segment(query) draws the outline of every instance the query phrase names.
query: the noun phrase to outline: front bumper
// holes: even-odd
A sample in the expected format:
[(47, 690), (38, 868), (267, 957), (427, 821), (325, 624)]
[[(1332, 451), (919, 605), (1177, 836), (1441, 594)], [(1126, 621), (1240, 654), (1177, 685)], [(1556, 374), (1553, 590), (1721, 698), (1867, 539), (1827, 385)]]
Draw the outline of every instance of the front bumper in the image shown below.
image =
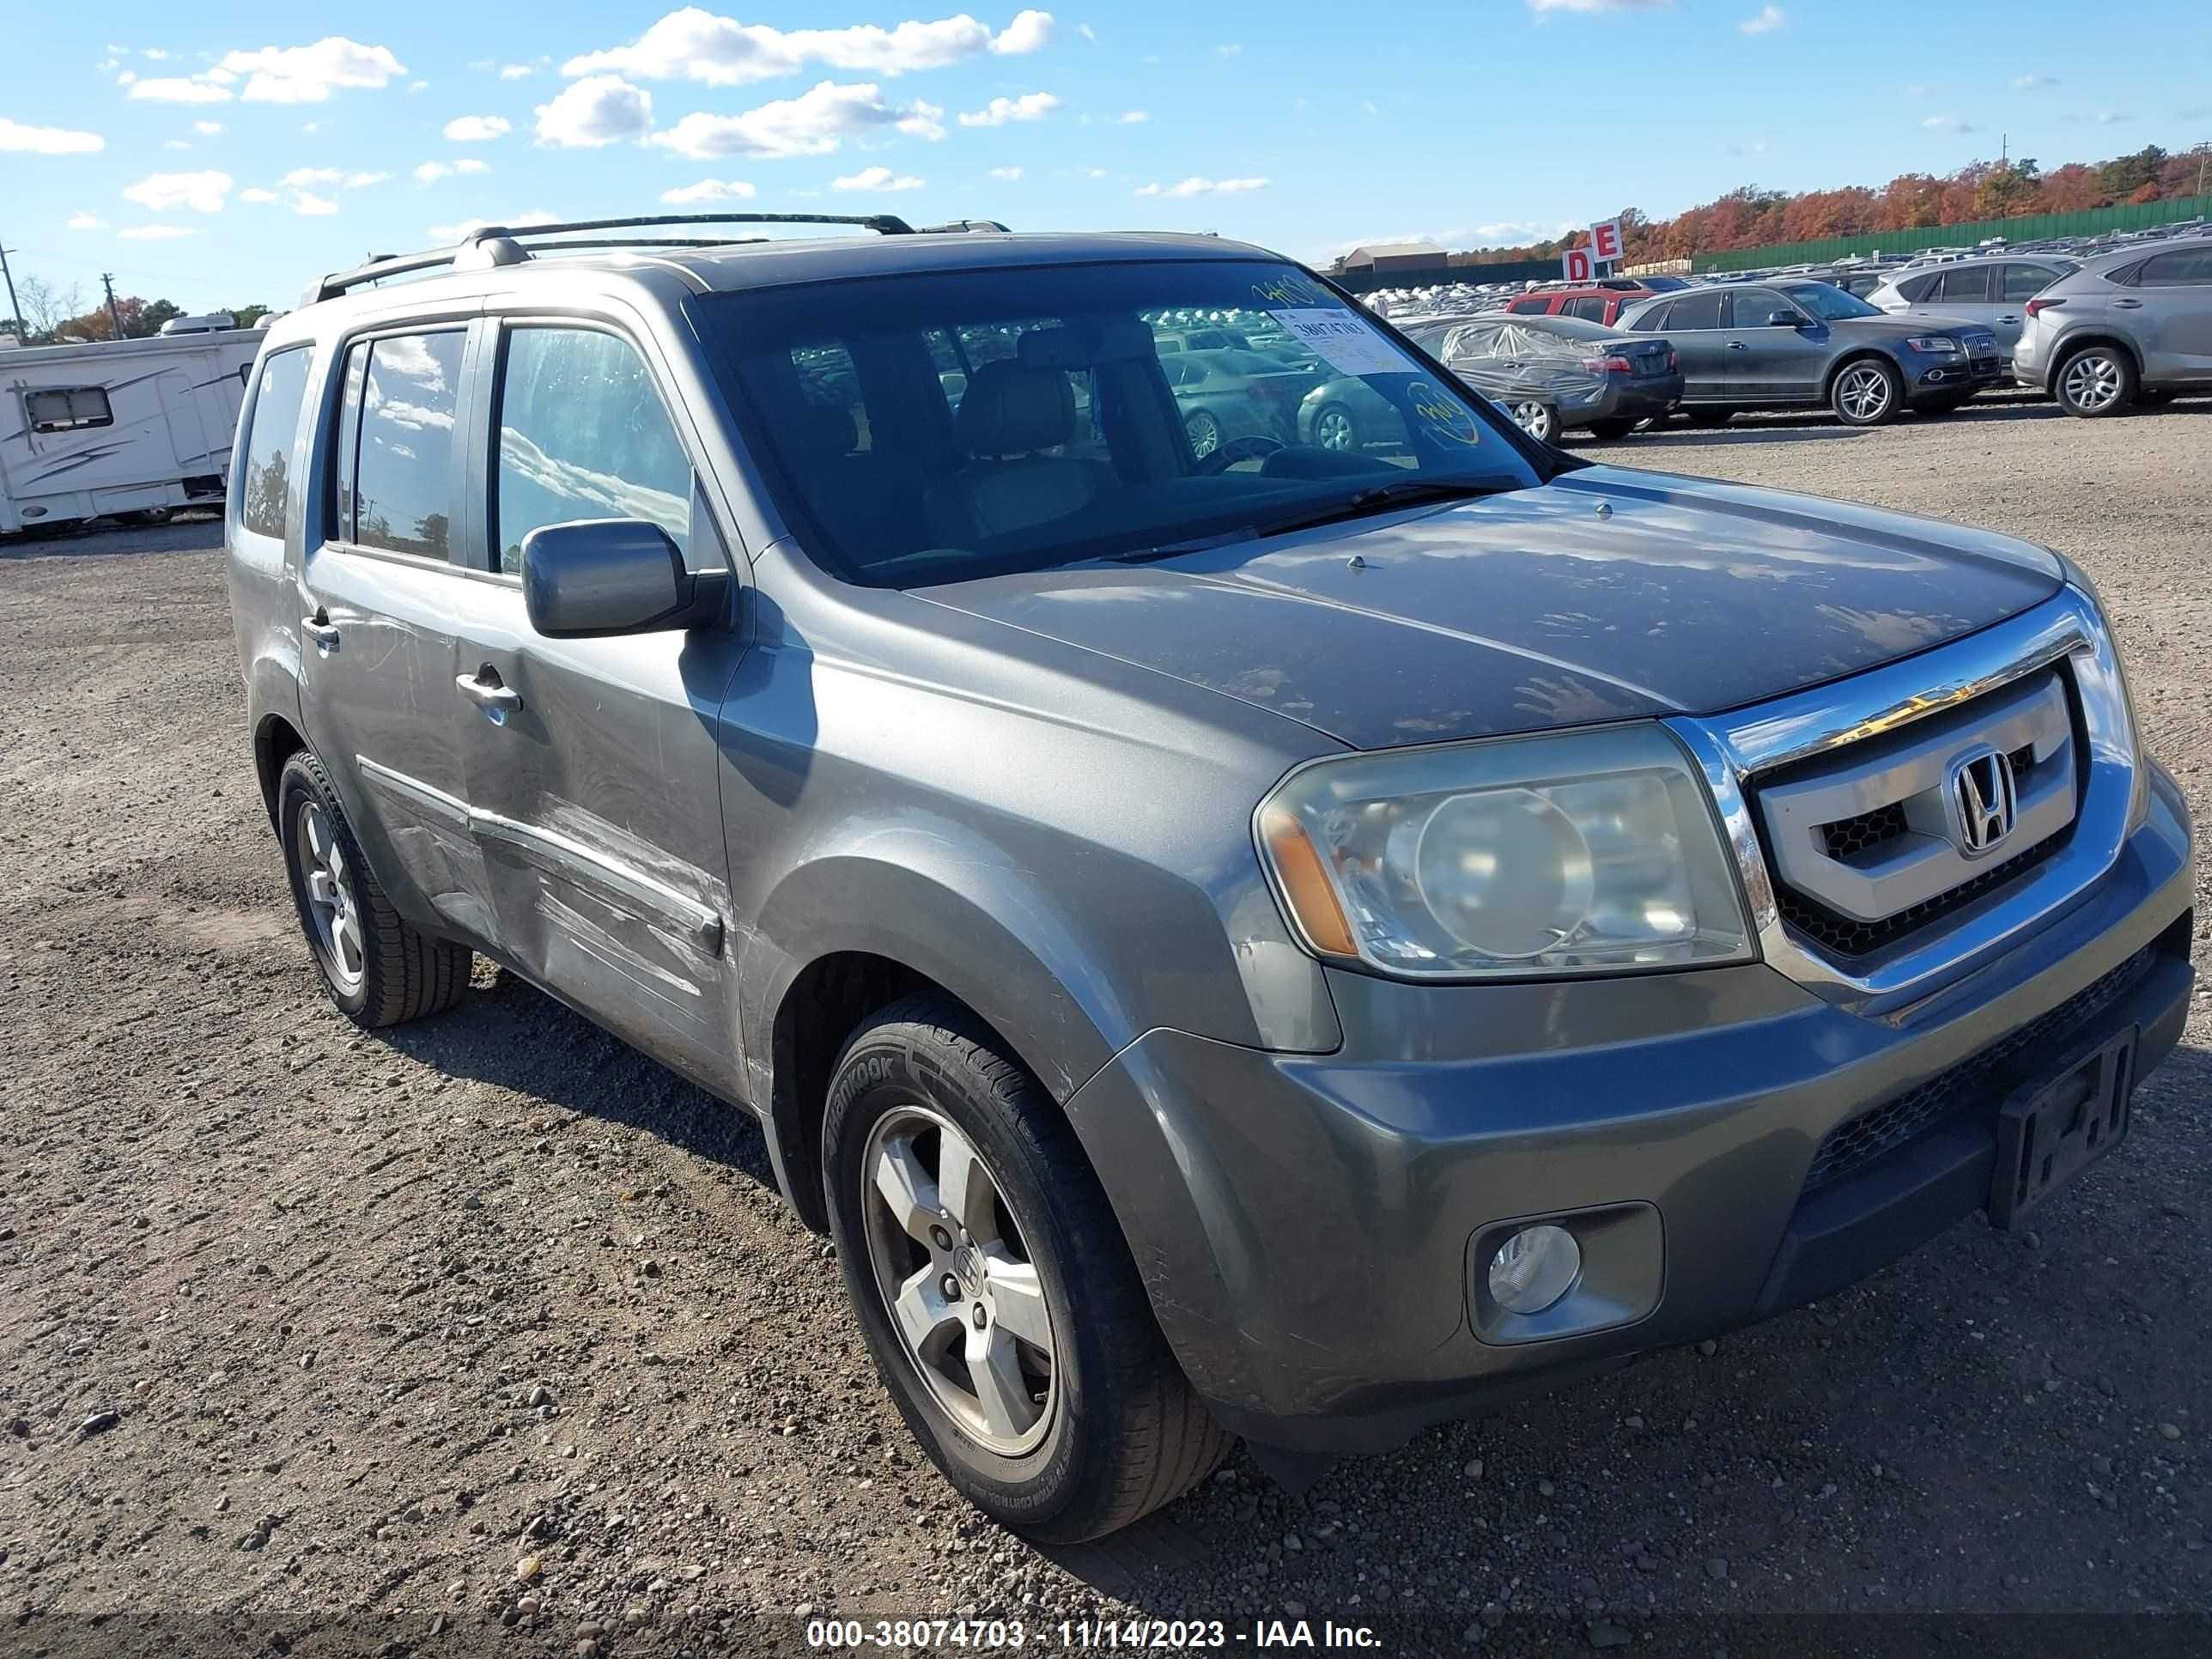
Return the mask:
[[(1920, 1244), (1986, 1203), (2004, 1080), (2101, 1031), (2139, 1027), (2139, 1076), (2179, 1040), (2190, 995), (2191, 833), (2179, 790), (2154, 768), (2148, 815), (2082, 900), (2009, 952), (1908, 1008), (1870, 1014), (1817, 996), (1766, 964), (1568, 983), (1426, 988), (1331, 970), (1347, 1043), (1330, 1056), (1273, 1054), (1161, 1030), (1145, 1036), (1073, 1097), (1068, 1109), (1119, 1213), (1164, 1330), (1190, 1379), (1226, 1427), (1266, 1444), (1316, 1452), (1385, 1449), (1426, 1424), (1477, 1410), (1519, 1391), (1740, 1326), (1835, 1289)], [(1621, 1250), (1645, 1253), (1650, 1304), (1613, 1328), (1540, 1340), (1485, 1340), (1476, 1334), (1470, 1255), (1503, 1221), (1578, 1212), (1622, 1218)], [(1949, 1075), (2069, 1002), (2083, 1017), (2060, 1014), (1930, 1131), (1808, 1195), (1815, 1153), (1839, 1125)], [(2119, 994), (2075, 1002), (2105, 981)]]
[(1966, 357), (1923, 357), (1916, 354), (1908, 358), (1908, 398), (1915, 402), (1933, 401), (1972, 392), (1999, 385), (2004, 377), (2002, 359), (1993, 354)]

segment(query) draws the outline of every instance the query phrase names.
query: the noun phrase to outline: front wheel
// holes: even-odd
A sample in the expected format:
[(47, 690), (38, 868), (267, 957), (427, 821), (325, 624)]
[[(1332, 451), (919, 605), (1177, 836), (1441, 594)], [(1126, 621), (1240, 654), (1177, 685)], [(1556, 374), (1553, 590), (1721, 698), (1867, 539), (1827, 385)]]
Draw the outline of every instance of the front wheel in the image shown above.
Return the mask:
[(1848, 425), (1867, 427), (1882, 424), (1895, 417), (1902, 400), (1902, 380), (1895, 368), (1882, 360), (1868, 358), (1847, 364), (1837, 377), (1831, 388), (1831, 405), (1838, 418)]
[(1557, 410), (1547, 403), (1531, 399), (1516, 400), (1509, 405), (1509, 411), (1515, 422), (1531, 437), (1546, 443), (1556, 442), (1560, 430)]
[(1316, 447), (1332, 451), (1346, 452), (1358, 449), (1360, 443), (1357, 422), (1346, 406), (1336, 402), (1325, 404), (1315, 413), (1311, 423), (1312, 442)]
[(2136, 401), (2139, 380), (2133, 361), (2123, 349), (2109, 345), (2092, 344), (2069, 356), (2060, 368), (2054, 388), (2057, 402), (2068, 414), (2084, 418), (2104, 418), (2125, 412)]
[(1202, 410), (1194, 411), (1187, 416), (1183, 423), (1194, 459), (1201, 460), (1210, 455), (1221, 445), (1222, 434), (1218, 420), (1210, 412)]
[(1059, 1108), (957, 1004), (927, 993), (882, 1010), (848, 1042), (831, 1082), (823, 1130), (825, 1197), (846, 1285), (878, 1370), (915, 1439), (952, 1485), (994, 1520), (1048, 1541), (1073, 1541), (1108, 1534), (1173, 1499), (1218, 1467), (1231, 1443), (1191, 1390), (1161, 1335), (1107, 1200)]

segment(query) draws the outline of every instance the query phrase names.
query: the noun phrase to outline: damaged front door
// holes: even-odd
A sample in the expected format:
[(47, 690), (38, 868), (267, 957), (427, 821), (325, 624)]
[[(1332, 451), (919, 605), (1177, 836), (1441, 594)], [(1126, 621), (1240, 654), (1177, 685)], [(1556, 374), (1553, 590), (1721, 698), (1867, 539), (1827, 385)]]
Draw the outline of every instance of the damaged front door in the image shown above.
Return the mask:
[(540, 526), (588, 519), (646, 519), (667, 530), (692, 568), (727, 568), (728, 558), (696, 486), (692, 465), (644, 358), (626, 337), (596, 325), (529, 322), (502, 329), (484, 471), (492, 484), (481, 544), (495, 580), (458, 648), (453, 694), (464, 710), (471, 821), (491, 873), (499, 950), (527, 973), (639, 1046), (709, 1082), (734, 1073), (727, 873), (720, 804), (714, 720), (743, 645), (735, 629), (716, 627), (592, 639), (544, 639), (531, 629), (519, 582), (522, 538)]

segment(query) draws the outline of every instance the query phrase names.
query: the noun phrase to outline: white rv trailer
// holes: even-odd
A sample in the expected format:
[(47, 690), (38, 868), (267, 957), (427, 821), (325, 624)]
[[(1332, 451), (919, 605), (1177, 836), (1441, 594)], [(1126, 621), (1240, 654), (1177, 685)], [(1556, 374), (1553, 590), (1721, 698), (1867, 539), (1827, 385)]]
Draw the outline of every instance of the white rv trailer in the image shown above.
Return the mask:
[(222, 500), (242, 394), (264, 334), (251, 329), (0, 351), (0, 533), (105, 515), (164, 516), (179, 507)]

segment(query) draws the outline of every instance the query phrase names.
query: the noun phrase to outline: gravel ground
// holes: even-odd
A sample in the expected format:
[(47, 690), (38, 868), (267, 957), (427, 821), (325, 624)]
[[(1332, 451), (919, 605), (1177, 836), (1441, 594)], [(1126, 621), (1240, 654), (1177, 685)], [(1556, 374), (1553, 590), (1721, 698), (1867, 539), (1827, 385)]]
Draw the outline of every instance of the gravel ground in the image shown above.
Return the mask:
[[(1080, 1617), (1306, 1618), (1374, 1626), (1393, 1651), (1677, 1650), (1994, 1650), (2029, 1628), (2046, 1650), (2179, 1639), (2172, 1624), (2018, 1625), (2023, 1612), (2211, 1610), (2212, 1253), (2200, 1220), (2212, 1081), (2212, 1001), (2200, 993), (2185, 1046), (2139, 1094), (2133, 1139), (2021, 1238), (1972, 1222), (1865, 1285), (1750, 1332), (1419, 1438), (1285, 1498), (1242, 1456), (1189, 1500), (1108, 1545), (1042, 1553), (976, 1517), (911, 1452), (843, 1307), (834, 1261), (781, 1208), (749, 1124), (533, 991), (480, 964), (473, 995), (449, 1017), (368, 1038), (328, 1008), (307, 964), (250, 768), (215, 527), (207, 522), (0, 545), (0, 1652), (95, 1642), (197, 1651), (754, 1651), (800, 1644), (797, 1613), (1021, 1618), (1033, 1635)], [(1870, 500), (2035, 537), (2076, 557), (2101, 585), (2124, 641), (2144, 731), (2212, 823), (2212, 403), (2094, 424), (2007, 398), (1947, 421), (1862, 433), (1796, 418), (1648, 436), (1593, 453), (1654, 466)], [(1760, 1625), (1753, 1614), (1917, 1613)], [(1935, 1613), (1999, 1615), (1995, 1624), (1930, 1626)]]

